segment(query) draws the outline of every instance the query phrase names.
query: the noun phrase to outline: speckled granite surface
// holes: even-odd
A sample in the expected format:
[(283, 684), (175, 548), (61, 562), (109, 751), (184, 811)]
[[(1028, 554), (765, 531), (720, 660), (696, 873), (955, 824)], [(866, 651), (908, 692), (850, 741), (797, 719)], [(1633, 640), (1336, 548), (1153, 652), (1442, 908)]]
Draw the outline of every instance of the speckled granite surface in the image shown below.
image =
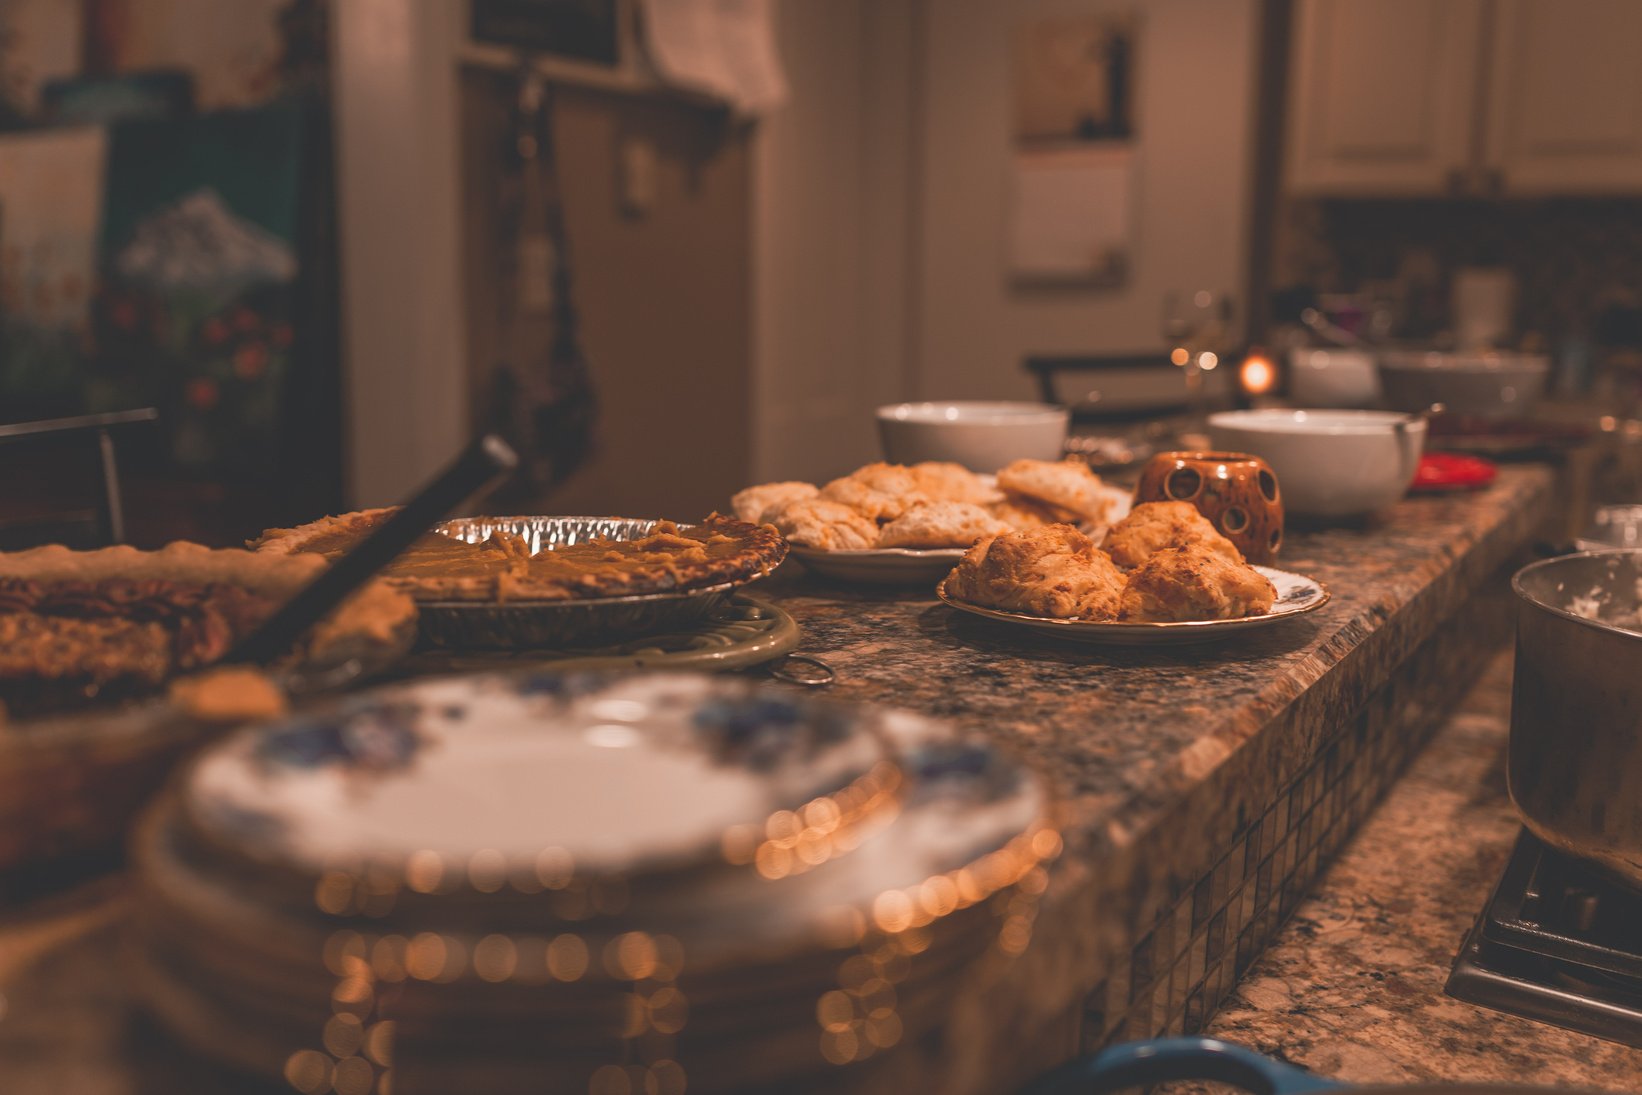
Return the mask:
[[(1224, 644), (1140, 652), (1062, 645), (951, 612), (927, 594), (852, 590), (804, 578), (795, 564), (760, 590), (788, 608), (806, 629), (803, 650), (823, 657), (838, 670), (837, 697), (893, 704), (968, 722), (1017, 747), (1069, 796), (1068, 851), (1058, 863), (1028, 952), (984, 992), (955, 993), (943, 1031), (839, 1072), (828, 1090), (999, 1092), (1100, 1040), (1199, 1027), (1302, 896), (1315, 873), (1347, 836), (1486, 656), (1504, 641), (1507, 617), (1498, 612), (1505, 577), (1550, 508), (1552, 473), (1538, 466), (1505, 467), (1493, 489), (1477, 494), (1407, 500), (1375, 527), (1290, 532), (1281, 566), (1320, 578), (1335, 600), (1317, 613)], [(116, 1079), (108, 1091), (149, 1090), (129, 1073), (128, 1046), (117, 1042), (98, 1049)], [(124, 1030), (118, 1001), (85, 1016), (96, 1030)], [(63, 957), (95, 969), (108, 960), (104, 948)], [(61, 1076), (63, 1060), (41, 1061), (44, 1076)]]
[[(934, 1074), (951, 1090), (998, 1090), (1096, 1040), (1181, 1029), (1204, 1013), (1287, 913), (1333, 845), (1316, 839), (1318, 828), (1343, 837), (1491, 650), (1507, 640), (1509, 616), (1495, 611), (1460, 620), (1485, 589), (1497, 593), (1550, 510), (1552, 473), (1542, 466), (1506, 466), (1493, 487), (1481, 493), (1407, 499), (1372, 527), (1291, 530), (1279, 566), (1317, 577), (1332, 589), (1333, 601), (1321, 611), (1232, 641), (1195, 648), (1117, 650), (1058, 643), (951, 611), (927, 594), (850, 589), (787, 571), (763, 589), (795, 615), (806, 631), (802, 650), (825, 658), (839, 673), (836, 696), (907, 707), (968, 722), (1017, 747), (1069, 796), (1068, 847), (1039, 918), (1037, 938), (1006, 980), (981, 998), (956, 999), (946, 1037), (907, 1062), (911, 1049), (874, 1063), (892, 1082)], [(1365, 786), (1327, 816), (1311, 809), (1323, 776), (1321, 758), (1361, 739)], [(1221, 940), (1220, 983), (1205, 989), (1214, 924), (1238, 915)], [(1195, 915), (1194, 891), (1206, 887), (1205, 922)], [(1250, 848), (1250, 828), (1264, 829), (1264, 844)], [(1414, 658), (1445, 627), (1443, 641)]]
[(1205, 1033), (1256, 1048), (1325, 1075), (1362, 1083), (1411, 1083), (1428, 1080), (1525, 1082), (1635, 1092), (1642, 1089), (1642, 1051), (1456, 1001), (1442, 994), (1450, 964), (1508, 857), (1519, 827), (1505, 792), (1505, 752), (1509, 721), (1509, 655), (1503, 655), (1358, 832), (1273, 944), (1226, 1000)]
[(1333, 596), (1322, 610), (1268, 629), (1201, 646), (1119, 650), (1062, 642), (952, 611), (923, 590), (904, 592), (854, 588), (805, 576), (793, 560), (759, 591), (787, 608), (804, 627), (803, 651), (823, 658), (839, 672), (832, 695), (891, 704), (979, 724), (1015, 744), (1076, 798), (1078, 832), (1087, 843), (1121, 843), (1128, 833), (1147, 826), (1149, 809), (1173, 803), (1179, 790), (1195, 783), (1303, 694), (1315, 699), (1319, 683), (1349, 704), (1364, 697), (1345, 694), (1346, 684), (1381, 677), (1529, 540), (1543, 512), (1551, 473), (1537, 465), (1505, 467), (1494, 489), (1477, 494), (1410, 498), (1376, 526), (1292, 531), (1277, 566), (1321, 579)]

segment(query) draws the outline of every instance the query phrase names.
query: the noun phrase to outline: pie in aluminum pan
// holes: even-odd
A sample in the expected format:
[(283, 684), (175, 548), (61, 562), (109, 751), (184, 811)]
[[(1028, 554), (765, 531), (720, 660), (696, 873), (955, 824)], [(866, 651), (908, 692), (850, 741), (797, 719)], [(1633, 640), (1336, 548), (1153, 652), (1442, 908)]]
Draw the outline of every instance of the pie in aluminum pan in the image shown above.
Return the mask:
[(280, 557), (176, 542), (152, 553), (122, 546), (81, 553), (58, 545), (0, 554), (0, 753), (0, 872), (118, 846), (138, 808), (161, 785), (178, 757), (221, 727), (283, 711), (286, 685), (322, 690), (382, 667), (403, 654), (415, 638), (417, 610), (410, 598), (381, 582), (368, 583), (316, 627), (271, 677), (248, 667), (207, 667), (326, 567), (319, 557)]
[[(384, 580), (421, 602), (559, 602), (669, 593), (752, 580), (770, 573), (786, 556), (786, 544), (775, 528), (714, 514), (698, 525), (680, 526), (671, 521), (625, 522), (618, 519), (582, 519), (638, 526), (633, 536), (597, 536), (550, 545), (516, 531), (544, 518), (476, 518), (447, 524), (425, 535), (380, 573)], [(311, 553), (333, 559), (349, 552), (395, 511), (376, 509), (329, 517), (296, 528), (269, 530), (250, 544), (258, 553), (295, 554)], [(444, 533), (479, 523), (492, 527), (487, 537), (476, 542)]]
[[(324, 561), (302, 557), (281, 558), (179, 542), (151, 552), (124, 546), (78, 552), (56, 544), (0, 556), (0, 697), (14, 714), (81, 706), (92, 700), (120, 699), (157, 692), (172, 678), (213, 665), (324, 569)], [(372, 582), (353, 596), (304, 638), (298, 660), (309, 665), (337, 664), (381, 650), (402, 651), (415, 626), (416, 608), (407, 597), (383, 583)]]

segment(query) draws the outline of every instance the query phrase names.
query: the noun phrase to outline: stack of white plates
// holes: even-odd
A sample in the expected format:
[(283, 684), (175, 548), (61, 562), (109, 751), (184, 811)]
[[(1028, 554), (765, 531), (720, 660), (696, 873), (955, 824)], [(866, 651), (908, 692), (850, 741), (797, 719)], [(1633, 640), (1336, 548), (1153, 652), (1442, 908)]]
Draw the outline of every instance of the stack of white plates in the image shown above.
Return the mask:
[(840, 707), (734, 680), (686, 675), (603, 677), (490, 675), (423, 682), (368, 693), (294, 721), (239, 733), (203, 754), (144, 824), (137, 844), (140, 896), (131, 951), (146, 997), (161, 1019), (202, 1052), (311, 1092), (683, 1091), (798, 1084), (875, 1057), (937, 1025), (957, 988), (1025, 944), (1047, 861), (1060, 848), (1043, 788), (1007, 757), (938, 723), (902, 714)]

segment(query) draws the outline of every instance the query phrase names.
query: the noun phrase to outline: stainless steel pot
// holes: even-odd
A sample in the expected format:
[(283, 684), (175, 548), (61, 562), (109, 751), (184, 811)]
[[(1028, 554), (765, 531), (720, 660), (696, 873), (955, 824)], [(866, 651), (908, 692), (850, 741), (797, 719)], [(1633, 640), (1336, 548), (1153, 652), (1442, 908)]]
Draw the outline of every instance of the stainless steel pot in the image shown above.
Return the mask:
[(1642, 888), (1642, 549), (1583, 552), (1534, 563), (1515, 574), (1512, 586), (1520, 599), (1508, 764), (1510, 794), (1527, 827), (1548, 845), (1593, 863), (1626, 884)]

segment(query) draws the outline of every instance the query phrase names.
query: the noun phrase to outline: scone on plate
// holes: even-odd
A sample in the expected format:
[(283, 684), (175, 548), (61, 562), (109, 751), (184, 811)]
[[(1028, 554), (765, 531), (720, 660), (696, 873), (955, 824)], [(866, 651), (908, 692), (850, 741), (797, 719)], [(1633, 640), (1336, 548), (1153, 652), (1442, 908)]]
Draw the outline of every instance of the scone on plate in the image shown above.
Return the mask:
[(913, 505), (929, 499), (919, 490), (917, 480), (906, 466), (879, 462), (864, 466), (846, 476), (833, 480), (820, 489), (820, 498), (848, 506), (869, 520), (886, 521), (897, 518)]
[(1083, 520), (1080, 516), (1039, 501), (1018, 495), (1008, 494), (997, 501), (986, 504), (984, 508), (993, 516), (1016, 530), (1028, 530), (1052, 524), (1079, 524)]
[(943, 502), (965, 502), (979, 505), (999, 501), (1004, 497), (1000, 491), (980, 476), (959, 464), (950, 462), (922, 462), (910, 466), (909, 470), (919, 491), (932, 501)]
[(1122, 596), (1119, 619), (1126, 622), (1156, 622), (1234, 619), (1268, 613), (1277, 596), (1271, 581), (1244, 563), (1235, 562), (1200, 542), (1156, 550), (1140, 567), (1129, 574)]
[(1081, 461), (1047, 461), (1020, 459), (997, 472), (998, 487), (1007, 492), (1030, 498), (1076, 515), (1081, 520), (1097, 523), (1104, 522), (1111, 501), (1099, 478)]
[(1119, 566), (1130, 568), (1142, 566), (1155, 552), (1167, 548), (1196, 544), (1222, 556), (1230, 563), (1241, 564), (1245, 561), (1238, 549), (1189, 503), (1169, 501), (1145, 503), (1135, 506), (1130, 513), (1109, 530), (1102, 546)]
[(943, 501), (916, 504), (880, 530), (877, 546), (881, 548), (940, 548), (967, 547), (980, 538), (1009, 531), (1009, 527), (979, 506), (965, 502)]
[(945, 581), (946, 595), (980, 605), (1045, 617), (1109, 620), (1117, 615), (1124, 586), (1124, 575), (1087, 535), (1070, 525), (1058, 524), (1030, 530), (1005, 533), (978, 541)]
[(829, 551), (870, 549), (876, 546), (879, 533), (878, 526), (850, 507), (840, 503), (818, 498), (796, 500), (774, 514), (772, 523), (791, 543)]
[(796, 481), (784, 481), (751, 486), (735, 494), (731, 500), (732, 509), (739, 520), (759, 524), (771, 521), (776, 513), (793, 502), (816, 497), (820, 491), (812, 483)]

